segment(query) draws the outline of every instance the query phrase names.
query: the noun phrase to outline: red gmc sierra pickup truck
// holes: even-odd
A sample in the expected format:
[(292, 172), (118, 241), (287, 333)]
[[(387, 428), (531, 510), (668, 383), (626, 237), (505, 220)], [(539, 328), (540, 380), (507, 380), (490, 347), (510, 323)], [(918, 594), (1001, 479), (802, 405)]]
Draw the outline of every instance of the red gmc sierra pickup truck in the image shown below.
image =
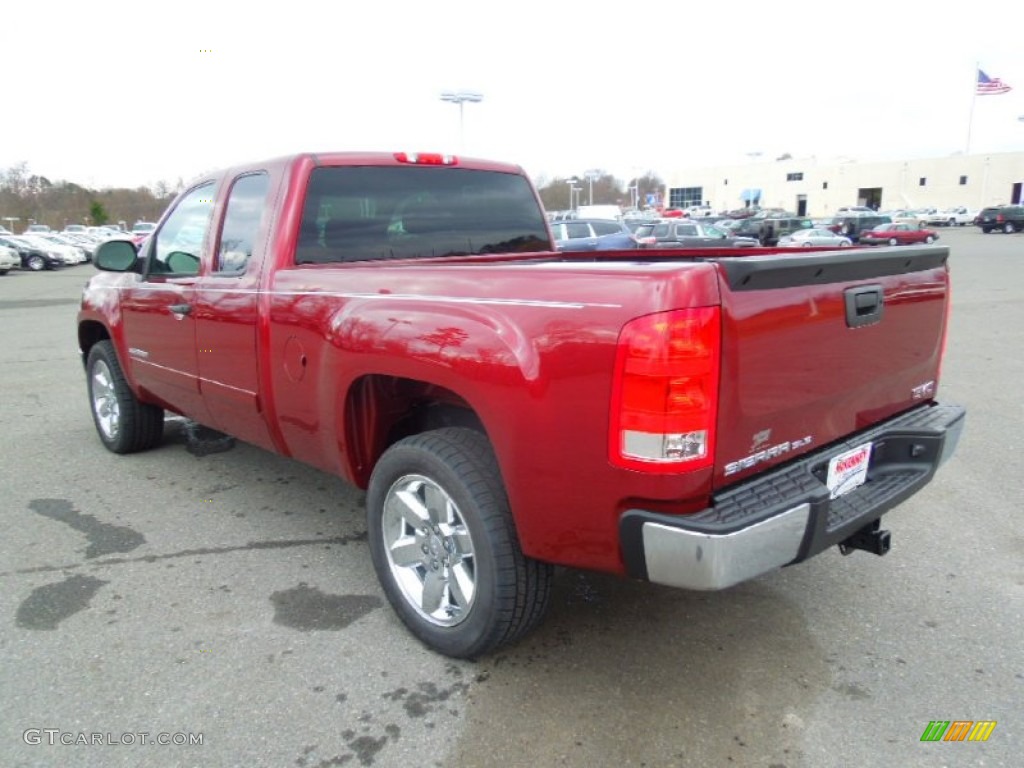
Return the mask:
[(964, 423), (964, 409), (935, 402), (950, 298), (946, 247), (823, 250), (721, 249), (557, 253), (536, 191), (518, 166), (435, 154), (304, 154), (236, 167), (201, 178), (179, 195), (142, 246), (115, 240), (100, 247), (81, 305), (77, 327), (92, 413), (101, 442), (117, 454), (143, 450), (160, 442), (166, 411), (339, 475), (367, 491), (368, 542), (381, 586), (401, 620), (428, 646), (454, 657), (474, 657), (522, 636), (541, 619), (547, 605), (553, 565), (593, 569), (688, 589), (717, 590), (806, 559), (833, 545), (885, 554), (890, 544), (880, 516), (922, 488), (954, 450)]

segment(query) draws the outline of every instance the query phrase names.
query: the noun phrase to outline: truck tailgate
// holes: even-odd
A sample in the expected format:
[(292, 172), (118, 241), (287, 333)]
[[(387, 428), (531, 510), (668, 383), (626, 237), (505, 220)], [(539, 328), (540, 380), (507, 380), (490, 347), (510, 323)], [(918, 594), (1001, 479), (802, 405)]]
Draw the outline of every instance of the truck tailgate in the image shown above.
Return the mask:
[(714, 482), (717, 489), (823, 446), (935, 397), (949, 304), (948, 247), (903, 247), (872, 250), (850, 249), (824, 252), (716, 257), (722, 295), (722, 359)]

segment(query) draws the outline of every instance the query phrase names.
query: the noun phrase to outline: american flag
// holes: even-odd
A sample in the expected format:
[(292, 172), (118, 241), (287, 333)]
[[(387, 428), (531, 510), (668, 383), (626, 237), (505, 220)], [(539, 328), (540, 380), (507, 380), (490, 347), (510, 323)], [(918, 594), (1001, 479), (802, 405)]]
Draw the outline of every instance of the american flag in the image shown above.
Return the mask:
[(1011, 87), (1003, 82), (998, 78), (991, 78), (978, 68), (977, 77), (977, 86), (976, 93), (979, 95), (990, 95), (1003, 94), (1010, 91)]

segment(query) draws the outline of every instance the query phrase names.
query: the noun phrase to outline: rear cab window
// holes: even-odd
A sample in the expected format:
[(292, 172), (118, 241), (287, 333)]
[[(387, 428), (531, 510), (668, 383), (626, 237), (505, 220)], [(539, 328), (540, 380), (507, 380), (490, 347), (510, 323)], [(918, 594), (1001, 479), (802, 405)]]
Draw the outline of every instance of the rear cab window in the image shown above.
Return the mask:
[[(551, 249), (547, 223), (528, 181), (522, 176), (502, 172), (454, 168), (363, 166), (329, 166), (314, 169), (308, 184), (295, 256), (296, 264), (334, 263), (399, 258), (425, 258), (496, 253), (537, 252)], [(573, 238), (573, 222), (567, 222), (568, 235)]]

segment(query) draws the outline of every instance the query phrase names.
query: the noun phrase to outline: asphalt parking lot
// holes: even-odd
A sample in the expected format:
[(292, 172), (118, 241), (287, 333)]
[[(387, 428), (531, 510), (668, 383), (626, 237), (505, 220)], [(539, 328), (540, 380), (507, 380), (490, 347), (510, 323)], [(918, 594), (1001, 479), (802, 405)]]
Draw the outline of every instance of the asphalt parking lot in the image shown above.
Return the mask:
[[(0, 543), (0, 761), (5, 766), (603, 766), (1019, 766), (1024, 745), (1024, 474), (1016, 464), (1024, 449), (1024, 235), (987, 235), (966, 227), (940, 233), (952, 250), (953, 316), (939, 399), (968, 406), (967, 428), (958, 453), (927, 489), (885, 518), (894, 546), (887, 557), (832, 552), (722, 593), (696, 594), (573, 571), (559, 572), (551, 611), (541, 628), (517, 646), (475, 662), (455, 662), (426, 650), (401, 627), (376, 584), (367, 548), (361, 493), (333, 477), (244, 444), (215, 452), (189, 441), (181, 422), (172, 423), (160, 449), (123, 458), (102, 449), (90, 417), (74, 330), (79, 290), (94, 269), (86, 264), (54, 273), (17, 272), (0, 279), (2, 477), (4, 530)], [(988, 742), (926, 743), (919, 739), (931, 720), (997, 721)]]

